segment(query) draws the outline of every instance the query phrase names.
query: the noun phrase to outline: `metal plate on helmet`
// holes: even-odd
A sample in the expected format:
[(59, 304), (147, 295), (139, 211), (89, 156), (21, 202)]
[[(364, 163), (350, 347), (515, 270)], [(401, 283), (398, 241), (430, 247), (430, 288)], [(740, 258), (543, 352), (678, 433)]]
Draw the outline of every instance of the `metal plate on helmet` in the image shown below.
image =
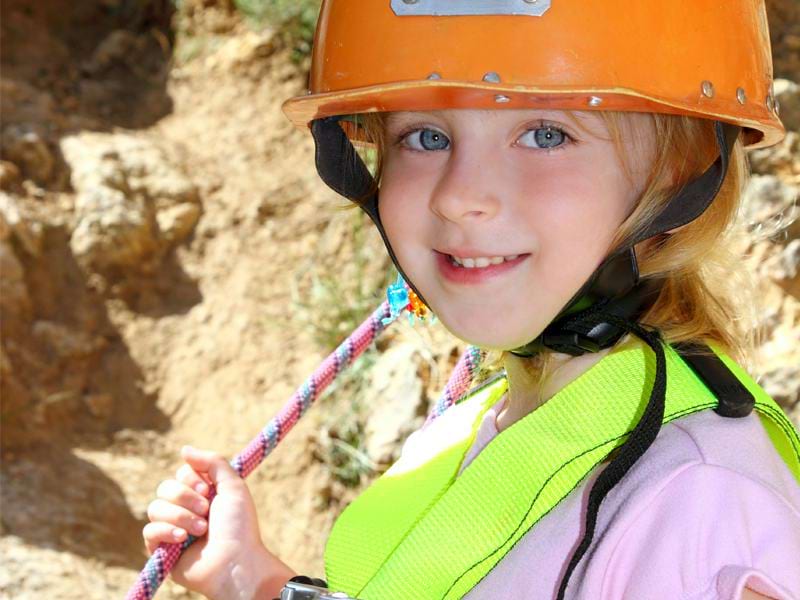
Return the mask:
[(391, 7), (394, 13), (399, 16), (459, 16), (482, 15), (508, 15), (541, 16), (549, 9), (552, 0), (391, 0)]

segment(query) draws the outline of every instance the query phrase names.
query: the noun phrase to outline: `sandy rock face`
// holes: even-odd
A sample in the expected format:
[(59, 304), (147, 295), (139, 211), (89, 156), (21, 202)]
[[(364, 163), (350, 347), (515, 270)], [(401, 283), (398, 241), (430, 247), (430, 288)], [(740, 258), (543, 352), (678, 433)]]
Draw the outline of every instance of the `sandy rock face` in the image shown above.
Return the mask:
[(202, 213), (202, 207), (196, 187), (181, 169), (167, 157), (171, 154), (151, 141), (124, 134), (107, 135), (92, 133), (84, 133), (62, 139), (61, 146), (65, 159), (72, 169), (71, 182), (77, 193), (75, 204), (76, 225), (69, 243), (73, 252), (83, 266), (90, 272), (108, 273), (112, 271), (137, 274), (152, 272), (168, 250), (185, 240), (192, 232)]
[(46, 184), (52, 177), (55, 167), (55, 159), (42, 134), (33, 127), (20, 124), (15, 124), (7, 127), (2, 131), (2, 144), (5, 156), (12, 162), (20, 166), (23, 173), (39, 184)]
[(368, 407), (365, 426), (365, 449), (369, 457), (376, 463), (388, 465), (399, 457), (400, 442), (419, 425), (418, 418), (425, 408), (422, 380), (418, 375), (419, 348), (410, 343), (403, 343), (389, 349), (379, 357), (371, 371), (371, 382), (363, 404)]
[(35, 257), (40, 255), (42, 247), (42, 231), (40, 223), (25, 218), (14, 197), (4, 192), (0, 192), (0, 274), (0, 308), (5, 318), (25, 320), (31, 313), (31, 302), (25, 278), (24, 266), (17, 255), (18, 251)]
[(791, 228), (800, 214), (800, 208), (796, 203), (798, 187), (789, 183), (774, 175), (752, 175), (747, 186), (743, 203), (744, 215), (751, 228), (756, 240), (760, 234), (774, 238), (779, 237), (787, 228)]
[(798, 83), (784, 79), (777, 79), (774, 84), (775, 96), (778, 103), (780, 118), (787, 130), (800, 130), (800, 86)]
[(800, 330), (800, 136), (800, 85), (788, 80), (775, 80), (776, 96), (781, 107), (781, 117), (788, 130), (785, 140), (774, 147), (751, 152), (749, 156), (753, 172), (746, 188), (743, 205), (745, 222), (749, 224), (749, 252), (752, 268), (759, 282), (762, 293), (763, 313), (760, 318), (766, 336), (765, 343), (760, 347), (762, 371), (759, 383), (786, 410), (796, 423), (800, 422)]
[(273, 30), (268, 29), (257, 32), (249, 31), (239, 36), (231, 38), (216, 52), (207, 58), (205, 62), (206, 68), (212, 71), (240, 71), (246, 75), (248, 67), (259, 63), (263, 66), (262, 60), (270, 56), (276, 50), (276, 36)]

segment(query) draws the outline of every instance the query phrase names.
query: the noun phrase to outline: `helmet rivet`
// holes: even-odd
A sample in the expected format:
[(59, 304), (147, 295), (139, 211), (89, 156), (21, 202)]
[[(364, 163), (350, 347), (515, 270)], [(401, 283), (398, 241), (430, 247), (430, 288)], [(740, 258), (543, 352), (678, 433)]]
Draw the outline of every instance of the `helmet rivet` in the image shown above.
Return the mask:
[(746, 94), (744, 89), (740, 87), (738, 89), (737, 87), (736, 95), (737, 99), (740, 104), (745, 104), (746, 100)]
[(780, 114), (780, 103), (777, 97), (775, 97), (774, 100), (774, 109), (777, 116), (781, 115)]
[(505, 95), (497, 94), (499, 95), (495, 95), (495, 102), (500, 103), (506, 103), (510, 101), (510, 97), (509, 97)]
[(538, 0), (524, 0), (524, 2), (530, 4), (534, 4), (538, 2)]
[(588, 101), (588, 105), (595, 107), (601, 105), (603, 101), (603, 99), (597, 96), (591, 96)]
[(442, 78), (440, 74), (435, 72), (432, 73), (427, 76), (428, 81), (429, 80), (439, 80)]
[(494, 83), (498, 83), (502, 80), (501, 79), (498, 73), (494, 72), (488, 72), (482, 77), (483, 81)]
[(701, 89), (702, 93), (705, 97), (712, 98), (714, 95), (714, 88), (713, 83), (705, 79), (701, 84)]
[(419, 1), (417, 0), (404, 0), (402, 1), (406, 4), (415, 4)]
[(772, 95), (772, 93), (769, 93), (766, 98), (766, 106), (769, 111), (773, 111), (774, 109), (774, 99)]

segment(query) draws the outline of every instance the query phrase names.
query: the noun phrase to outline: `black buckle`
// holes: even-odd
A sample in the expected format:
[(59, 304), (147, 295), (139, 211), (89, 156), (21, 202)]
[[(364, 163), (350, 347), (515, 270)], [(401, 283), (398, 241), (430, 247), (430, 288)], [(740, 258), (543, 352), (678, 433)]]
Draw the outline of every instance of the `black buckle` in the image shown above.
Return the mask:
[(576, 332), (563, 332), (559, 333), (542, 335), (541, 342), (543, 346), (559, 352), (567, 353), (573, 356), (579, 356), (588, 353), (594, 353), (599, 351), (601, 347), (597, 342), (586, 336)]

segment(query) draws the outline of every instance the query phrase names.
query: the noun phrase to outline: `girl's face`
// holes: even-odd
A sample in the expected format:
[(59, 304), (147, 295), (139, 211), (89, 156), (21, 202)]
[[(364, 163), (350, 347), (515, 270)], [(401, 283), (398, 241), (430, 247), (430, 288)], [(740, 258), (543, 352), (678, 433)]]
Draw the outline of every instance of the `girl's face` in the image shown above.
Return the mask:
[(529, 342), (546, 327), (605, 258), (618, 227), (631, 212), (644, 187), (653, 152), (654, 134), (649, 116), (631, 113), (623, 130), (623, 153), (628, 157), (629, 176), (601, 116), (591, 112), (574, 113), (585, 130), (576, 126), (564, 112), (536, 110), (446, 110), (431, 112), (402, 112), (389, 114), (379, 208), (384, 227), (401, 266), (445, 326), (463, 340), (482, 347), (509, 350)]

